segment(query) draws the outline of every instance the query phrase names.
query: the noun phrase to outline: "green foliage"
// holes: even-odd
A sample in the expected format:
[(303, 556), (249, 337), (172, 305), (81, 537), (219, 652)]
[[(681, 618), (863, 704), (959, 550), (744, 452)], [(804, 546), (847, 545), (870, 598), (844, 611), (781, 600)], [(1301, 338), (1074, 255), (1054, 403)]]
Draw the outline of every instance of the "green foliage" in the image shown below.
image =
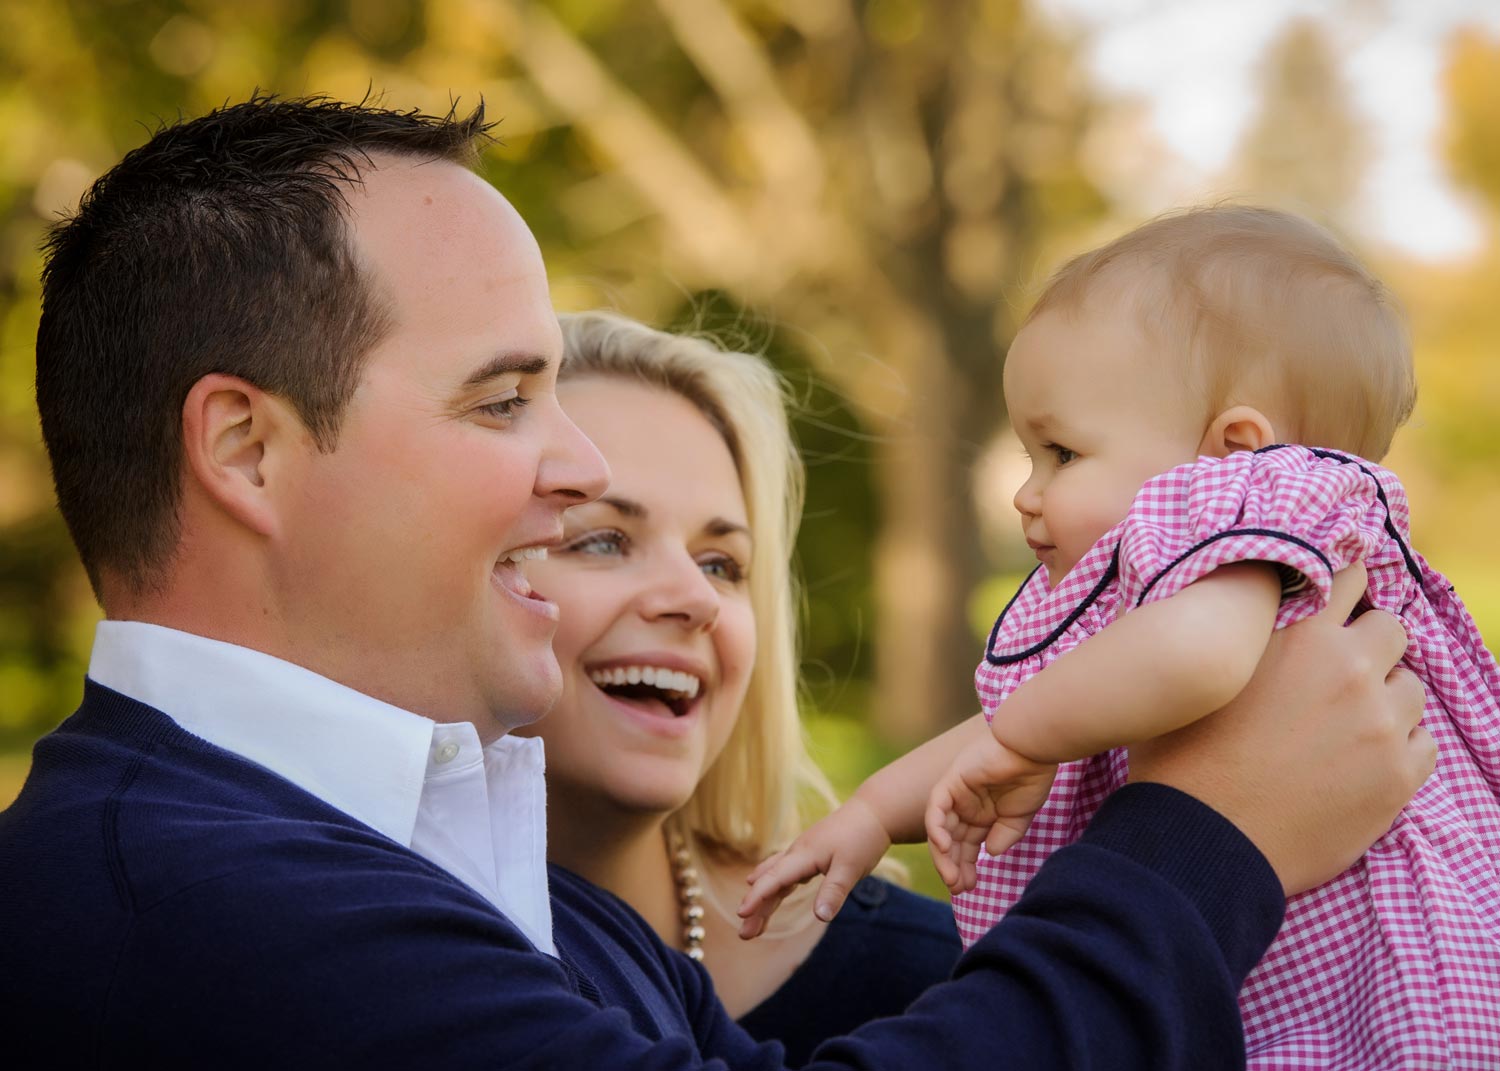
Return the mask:
[(1452, 42), (1445, 80), (1450, 113), (1447, 142), (1448, 154), (1454, 177), (1484, 198), (1492, 210), (1500, 211), (1500, 40), (1487, 36), (1477, 28), (1461, 32)]
[[(1096, 165), (1113, 102), (1099, 100), (1076, 62), (1077, 45), (1021, 0), (966, 0), (943, 6), (896, 0), (845, 5), (665, 0), (244, 0), (96, 0), (0, 4), (0, 328), (0, 748), (22, 747), (72, 709), (97, 612), (54, 508), (31, 396), (40, 242), (47, 222), (74, 204), (88, 182), (147, 136), (154, 123), (245, 97), (251, 88), (358, 98), (373, 89), (393, 105), (445, 111), (455, 94), (466, 109), (483, 94), (502, 140), (484, 157), (483, 172), (515, 202), (539, 236), (560, 308), (608, 305), (650, 321), (726, 332), (769, 354), (803, 402), (795, 427), (808, 458), (809, 506), (801, 540), (808, 706), (820, 753), (846, 790), (889, 754), (862, 725), (918, 669), (925, 675), (887, 716), (921, 734), (972, 709), (967, 675), (991, 622), (1021, 577), (992, 575), (969, 504), (969, 465), (1004, 421), (998, 381), (1004, 352), (1037, 272), (1100, 231), (1113, 209)], [(1500, 517), (1496, 480), (1500, 258), (1493, 241), (1500, 208), (1500, 43), (1475, 31), (1453, 41), (1446, 80), (1448, 156), (1455, 176), (1488, 207), (1491, 245), (1470, 264), (1446, 267), (1390, 262), (1379, 266), (1412, 312), (1423, 395), (1416, 423), (1399, 441), (1395, 465), (1411, 483), (1420, 547), (1455, 579), (1481, 621), (1500, 621), (1500, 577), (1490, 544)], [(1287, 36), (1268, 72), (1264, 133), (1249, 140), (1261, 189), (1333, 205), (1357, 184), (1362, 158), (1352, 120), (1321, 86), (1336, 85), (1326, 44), (1303, 28)], [(1319, 156), (1276, 161), (1288, 115), (1317, 106), (1321, 119), (1309, 125)]]

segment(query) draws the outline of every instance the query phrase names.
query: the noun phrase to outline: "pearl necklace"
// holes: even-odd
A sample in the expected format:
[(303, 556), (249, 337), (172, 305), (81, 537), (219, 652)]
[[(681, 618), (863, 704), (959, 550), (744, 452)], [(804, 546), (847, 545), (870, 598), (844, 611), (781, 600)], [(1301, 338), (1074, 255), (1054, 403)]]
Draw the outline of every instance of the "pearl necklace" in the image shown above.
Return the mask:
[(666, 831), (667, 846), (683, 923), (682, 938), (682, 950), (693, 960), (702, 962), (704, 958), (703, 944), (706, 933), (703, 923), (705, 913), (701, 901), (703, 892), (698, 871), (693, 864), (692, 856), (681, 833), (673, 829)]

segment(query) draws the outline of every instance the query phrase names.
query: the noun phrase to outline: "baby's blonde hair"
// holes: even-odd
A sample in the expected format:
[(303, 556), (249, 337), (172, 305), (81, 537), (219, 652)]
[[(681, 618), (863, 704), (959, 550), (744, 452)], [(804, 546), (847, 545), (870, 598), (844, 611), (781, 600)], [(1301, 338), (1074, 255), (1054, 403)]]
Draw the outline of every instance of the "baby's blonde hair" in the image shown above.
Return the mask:
[(1338, 449), (1376, 460), (1384, 456), (1397, 429), (1412, 413), (1416, 391), (1408, 332), (1387, 288), (1326, 230), (1297, 215), (1261, 206), (1212, 206), (1161, 217), (1068, 262), (1051, 279), (1026, 320), (1048, 311), (1077, 312), (1107, 284), (1135, 304), (1143, 328), (1200, 397), (1209, 417), (1235, 405), (1252, 405), (1269, 416), (1281, 440)]
[(802, 510), (804, 469), (788, 425), (783, 381), (762, 357), (722, 349), (703, 339), (658, 331), (615, 313), (598, 311), (561, 315), (565, 347), (560, 379), (605, 376), (641, 383), (677, 394), (693, 404), (724, 438), (738, 471), (753, 543), (748, 582), (758, 649), (741, 713), (723, 751), (673, 822), (696, 840), (751, 862), (785, 846), (802, 830), (804, 804), (832, 805), (835, 797), (827, 779), (808, 752), (799, 715), (796, 597), (790, 562)]

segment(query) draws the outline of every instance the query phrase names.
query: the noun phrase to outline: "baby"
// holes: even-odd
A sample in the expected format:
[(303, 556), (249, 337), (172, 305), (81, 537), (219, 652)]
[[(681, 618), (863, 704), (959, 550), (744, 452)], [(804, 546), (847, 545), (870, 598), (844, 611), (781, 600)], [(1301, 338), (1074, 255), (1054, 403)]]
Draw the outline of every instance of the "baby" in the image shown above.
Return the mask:
[(1399, 615), (1409, 634), (1405, 663), (1426, 686), (1425, 724), (1438, 745), (1437, 769), (1384, 837), (1336, 880), (1292, 898), (1280, 937), (1246, 982), (1241, 1002), (1252, 1069), (1500, 1068), (1500, 671), (1450, 584), (1409, 547), (1407, 501), (1394, 475), (1374, 464), (1411, 411), (1415, 392), (1408, 341), (1383, 287), (1325, 231), (1291, 214), (1249, 207), (1215, 207), (1156, 220), (1066, 265), (1051, 281), (1011, 346), (1003, 375), (1009, 417), (1031, 460), (1031, 475), (1015, 497), (1027, 541), (1041, 563), (997, 619), (976, 677), (983, 713), (874, 775), (849, 802), (751, 875), (743, 935), (755, 935), (787, 886), (825, 872), (818, 913), (830, 918), (844, 889), (874, 865), (893, 839), (919, 839), (923, 825), (967, 944), (1001, 918), (1050, 853), (1078, 838), (1101, 802), (1127, 778), (1126, 746), (1178, 729), (1228, 704), (1248, 683), (1273, 631), (1317, 612), (1326, 602), (1334, 573), (1360, 562), (1369, 575), (1365, 604)]

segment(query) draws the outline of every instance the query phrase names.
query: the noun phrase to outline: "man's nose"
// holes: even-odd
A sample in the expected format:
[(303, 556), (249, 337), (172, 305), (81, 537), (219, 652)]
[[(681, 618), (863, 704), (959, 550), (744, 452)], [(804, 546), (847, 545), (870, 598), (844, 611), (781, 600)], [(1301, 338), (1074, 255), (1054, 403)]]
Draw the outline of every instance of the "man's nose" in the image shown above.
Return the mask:
[(568, 505), (576, 505), (596, 499), (607, 489), (611, 476), (607, 462), (594, 444), (559, 406), (554, 406), (554, 424), (550, 444), (538, 469), (538, 493), (544, 495), (559, 495), (568, 500)]

